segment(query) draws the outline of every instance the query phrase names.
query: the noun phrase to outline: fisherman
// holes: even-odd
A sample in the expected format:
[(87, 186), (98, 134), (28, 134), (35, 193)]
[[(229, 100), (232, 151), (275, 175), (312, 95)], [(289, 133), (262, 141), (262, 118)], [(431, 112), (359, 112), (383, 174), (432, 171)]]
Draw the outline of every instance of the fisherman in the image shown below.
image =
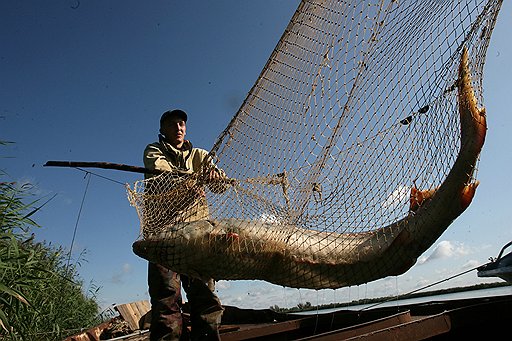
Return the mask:
[[(183, 321), (182, 310), (181, 282), (190, 306), (191, 340), (220, 340), (218, 329), (220, 324), (223, 311), (221, 303), (214, 291), (215, 285), (212, 279), (206, 281), (177, 273), (158, 264), (149, 262), (148, 271), (148, 283), (152, 309), (151, 313), (150, 340), (188, 340), (188, 332)], [(207, 181), (211, 184), (217, 184), (217, 186), (209, 186), (212, 191), (221, 192), (225, 190), (224, 186), (218, 185), (225, 176), (223, 171), (217, 168), (208, 160), (208, 151), (193, 147), (190, 141), (185, 140), (187, 121), (187, 115), (184, 111), (177, 109), (164, 112), (160, 119), (160, 128), (159, 141), (148, 145), (144, 151), (144, 164), (146, 168), (167, 171), (171, 171), (170, 175), (175, 177), (179, 174), (191, 174), (205, 171), (204, 165), (210, 165), (207, 171)], [(194, 200), (186, 200), (188, 207), (175, 209), (187, 214), (181, 214), (181, 221), (192, 221), (208, 218), (208, 208), (203, 189), (193, 192)], [(146, 173), (146, 178), (153, 176)]]

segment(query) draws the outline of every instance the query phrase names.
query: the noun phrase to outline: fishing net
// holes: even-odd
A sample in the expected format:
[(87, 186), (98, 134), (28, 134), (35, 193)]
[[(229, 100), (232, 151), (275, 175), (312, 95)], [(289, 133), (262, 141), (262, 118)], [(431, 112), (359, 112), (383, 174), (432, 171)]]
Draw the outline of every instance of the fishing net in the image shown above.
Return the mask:
[[(178, 272), (205, 278), (224, 279), (259, 279), (286, 286), (302, 288), (334, 288), (362, 283), (405, 272), (416, 260), (468, 206), (477, 186), (476, 175), (479, 154), (483, 144), (486, 128), (482, 89), (483, 68), (488, 45), (502, 1), (302, 1), (248, 96), (214, 145), (202, 171), (189, 175), (164, 174), (138, 182), (128, 189), (129, 202), (138, 210), (141, 226), (141, 238), (134, 243), (134, 252), (142, 257), (165, 265)], [(213, 166), (222, 169), (228, 177), (212, 184), (207, 175)]]

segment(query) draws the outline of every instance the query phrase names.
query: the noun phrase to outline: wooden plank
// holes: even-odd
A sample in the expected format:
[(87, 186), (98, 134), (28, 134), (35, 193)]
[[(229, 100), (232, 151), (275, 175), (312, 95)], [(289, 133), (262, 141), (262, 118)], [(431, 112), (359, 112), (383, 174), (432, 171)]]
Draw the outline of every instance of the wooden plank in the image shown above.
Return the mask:
[(367, 322), (340, 329), (318, 334), (298, 339), (301, 341), (311, 340), (322, 341), (330, 341), (345, 340), (354, 337), (359, 337), (366, 334), (403, 324), (411, 321), (412, 319), (410, 311), (404, 311), (404, 312)]
[(304, 318), (282, 322), (252, 325), (246, 328), (241, 324), (239, 330), (230, 332), (222, 333), (221, 336), (222, 341), (235, 341), (247, 339), (253, 339), (273, 336), (274, 338), (282, 333), (290, 332), (299, 330), (305, 323), (314, 321), (314, 317), (307, 317)]
[(142, 316), (144, 316), (150, 309), (148, 301), (138, 301), (130, 303), (117, 305), (115, 308), (119, 312), (121, 316), (130, 326), (133, 330), (139, 330), (139, 322)]
[(367, 341), (406, 340), (423, 340), (447, 333), (451, 330), (451, 320), (448, 314), (444, 313), (431, 316), (429, 316), (406, 323), (387, 328), (374, 332), (360, 335), (346, 340), (359, 340), (363, 339)]
[(121, 316), (129, 325), (132, 330), (134, 330), (138, 329), (138, 324), (135, 319), (133, 311), (131, 308), (130, 304), (123, 304), (116, 306), (116, 308), (119, 312)]
[(451, 323), (450, 318), (447, 314), (443, 313), (431, 316), (428, 316), (413, 320), (408, 310), (406, 312), (354, 326), (311, 336), (299, 339), (300, 341), (313, 340), (317, 341), (358, 340), (382, 341), (389, 340), (421, 340), (449, 332), (451, 328)]
[(143, 316), (150, 310), (149, 303), (148, 301), (143, 300), (141, 301), (133, 302), (131, 305), (134, 312), (140, 316)]

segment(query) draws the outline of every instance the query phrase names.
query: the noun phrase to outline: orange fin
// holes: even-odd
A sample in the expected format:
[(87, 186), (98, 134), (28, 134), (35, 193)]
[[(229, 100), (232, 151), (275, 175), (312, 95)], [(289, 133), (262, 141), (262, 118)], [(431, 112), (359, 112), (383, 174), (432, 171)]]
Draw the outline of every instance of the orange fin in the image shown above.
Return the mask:
[(437, 190), (437, 188), (425, 190), (418, 190), (415, 185), (411, 188), (410, 199), (410, 205), (409, 209), (411, 212), (415, 212), (425, 201), (429, 199), (434, 195)]
[(465, 186), (462, 190), (460, 199), (461, 207), (464, 210), (470, 205), (475, 194), (476, 189), (479, 185), (479, 181), (475, 181), (475, 182)]

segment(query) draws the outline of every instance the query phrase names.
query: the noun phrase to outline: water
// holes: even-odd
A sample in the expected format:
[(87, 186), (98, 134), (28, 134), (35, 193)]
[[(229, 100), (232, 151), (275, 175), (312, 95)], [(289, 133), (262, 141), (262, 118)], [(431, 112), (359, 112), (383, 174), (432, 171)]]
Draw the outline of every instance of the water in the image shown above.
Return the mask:
[(320, 314), (333, 312), (341, 310), (361, 310), (367, 308), (374, 308), (398, 306), (406, 304), (415, 304), (436, 301), (445, 301), (459, 299), (490, 297), (509, 295), (512, 295), (512, 286), (505, 286), (503, 287), (492, 288), (486, 289), (472, 290), (452, 293), (428, 296), (396, 300), (389, 301), (377, 304), (377, 303), (366, 304), (326, 309), (322, 309), (295, 313), (294, 314), (306, 315), (315, 314)]

